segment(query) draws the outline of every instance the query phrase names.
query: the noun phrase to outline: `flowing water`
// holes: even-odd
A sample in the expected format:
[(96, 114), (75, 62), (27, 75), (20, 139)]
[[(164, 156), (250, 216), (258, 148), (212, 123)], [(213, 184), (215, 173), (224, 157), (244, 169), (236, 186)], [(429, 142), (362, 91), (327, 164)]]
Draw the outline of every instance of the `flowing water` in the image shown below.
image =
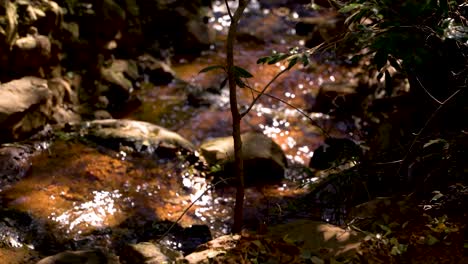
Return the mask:
[[(84, 144), (76, 141), (59, 140), (32, 160), (32, 166), (27, 176), (10, 188), (0, 193), (3, 206), (29, 213), (34, 218), (47, 224), (55, 234), (63, 239), (108, 247), (118, 245), (120, 240), (131, 241), (158, 238), (169, 226), (163, 224), (155, 235), (135, 232), (144, 225), (146, 231), (165, 221), (175, 222), (190, 204), (195, 203), (178, 222), (178, 231), (191, 226), (206, 225), (214, 238), (229, 232), (232, 222), (235, 189), (231, 187), (209, 189), (209, 180), (182, 159), (163, 159), (157, 160)], [(310, 121), (311, 117), (332, 135), (342, 135), (347, 132), (346, 126), (332, 121), (324, 114), (310, 113), (308, 118), (289, 106), (271, 97), (263, 96), (242, 121), (242, 131), (261, 131), (280, 145), (286, 154), (290, 164), (285, 180), (280, 184), (261, 187), (254, 187), (246, 189), (246, 226), (255, 228), (265, 224), (280, 222), (286, 218), (304, 216), (317, 218), (321, 216), (319, 209), (303, 208), (296, 200), (308, 191), (302, 187), (307, 179), (301, 167), (307, 164), (314, 151), (323, 141), (323, 133)], [(143, 104), (129, 113), (124, 118), (151, 122), (175, 131), (196, 145), (209, 138), (231, 135), (231, 123), (227, 89), (222, 88), (210, 104), (199, 106), (188, 104), (186, 87), (178, 80), (166, 86), (156, 86), (146, 83), (136, 92)], [(272, 51), (286, 51), (292, 46), (304, 46), (304, 39), (295, 35), (292, 20), (298, 14), (286, 8), (258, 9), (258, 3), (254, 1), (239, 29), (239, 39), (235, 49), (236, 64), (246, 69), (255, 76), (249, 82), (253, 88), (260, 90), (286, 65), (280, 63), (273, 65), (257, 65), (256, 61), (259, 57), (270, 55)], [(297, 66), (279, 78), (267, 92), (302, 110), (310, 107), (310, 99), (316, 95), (320, 86), (326, 83), (344, 82), (351, 75), (344, 67), (330, 63), (313, 62), (307, 67)], [(179, 79), (201, 89), (218, 89), (224, 77), (220, 72), (197, 74), (203, 67), (225, 63), (224, 46), (226, 27), (229, 23), (220, 1), (215, 1), (215, 18), (210, 22), (219, 33), (216, 43), (199, 57), (192, 60), (177, 58), (172, 65)], [(247, 89), (239, 89), (239, 104), (244, 108), (252, 101), (252, 92)], [(180, 248), (191, 249), (193, 245), (184, 245), (183, 239), (173, 234), (166, 238), (166, 242)], [(132, 238), (131, 231), (141, 236)], [(203, 236), (200, 241), (193, 241), (194, 245), (203, 242)], [(85, 242), (91, 237), (92, 242)]]

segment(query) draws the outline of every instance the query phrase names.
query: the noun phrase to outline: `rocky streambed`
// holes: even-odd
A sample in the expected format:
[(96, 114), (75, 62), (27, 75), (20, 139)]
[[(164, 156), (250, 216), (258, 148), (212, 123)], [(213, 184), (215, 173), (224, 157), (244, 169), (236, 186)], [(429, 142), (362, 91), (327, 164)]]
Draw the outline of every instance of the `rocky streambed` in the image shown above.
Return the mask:
[[(199, 245), (221, 236), (223, 243), (213, 242), (211, 247), (219, 250), (205, 252), (199, 248), (197, 257), (186, 257), (185, 261), (194, 263), (223, 252), (238, 241), (238, 237), (222, 237), (231, 231), (235, 189), (228, 183), (218, 184), (220, 178), (230, 178), (230, 168), (230, 118), (226, 87), (222, 87), (223, 76), (213, 74), (199, 75), (199, 71), (206, 66), (223, 63), (225, 34), (229, 21), (223, 1), (214, 1), (211, 8), (203, 1), (129, 1), (124, 4), (109, 0), (98, 3), (82, 1), (20, 1), (2, 4), (7, 23), (1, 63), (0, 106), (1, 145), (0, 152), (0, 255), (9, 263), (33, 263), (49, 255), (59, 254), (38, 263), (60, 263), (65, 260), (87, 263), (155, 263), (181, 261)], [(318, 107), (311, 113), (316, 98), (327, 91), (340, 94), (352, 93), (354, 85), (346, 80), (353, 74), (349, 68), (332, 62), (314, 63), (307, 68), (300, 68), (279, 78), (269, 92), (272, 96), (261, 99), (244, 120), (242, 126), (246, 144), (250, 186), (246, 191), (245, 225), (247, 229), (264, 232), (265, 227), (305, 218), (314, 220), (327, 219), (328, 212), (302, 199), (307, 193), (306, 183), (312, 180), (307, 165), (314, 150), (323, 143), (323, 128), (332, 136), (353, 137), (354, 129), (347, 121), (333, 120)], [(237, 63), (256, 75), (251, 86), (260, 89), (285, 65), (258, 66), (255, 62), (259, 57), (270, 55), (273, 50), (285, 51), (292, 46), (303, 46), (312, 37), (295, 35), (297, 18), (319, 15), (297, 3), (253, 1), (240, 27), (236, 52)], [(334, 237), (347, 231), (325, 223), (312, 221), (298, 224), (314, 234)], [(240, 104), (247, 106), (252, 99), (251, 91), (240, 90)], [(324, 241), (311, 242), (310, 250), (319, 250)], [(339, 240), (324, 247), (335, 248), (347, 242)], [(306, 117), (289, 105), (309, 111)], [(272, 237), (283, 234), (280, 227)], [(166, 28), (171, 22), (178, 30)], [(347, 251), (330, 251), (338, 255)], [(174, 50), (175, 56), (167, 57)]]

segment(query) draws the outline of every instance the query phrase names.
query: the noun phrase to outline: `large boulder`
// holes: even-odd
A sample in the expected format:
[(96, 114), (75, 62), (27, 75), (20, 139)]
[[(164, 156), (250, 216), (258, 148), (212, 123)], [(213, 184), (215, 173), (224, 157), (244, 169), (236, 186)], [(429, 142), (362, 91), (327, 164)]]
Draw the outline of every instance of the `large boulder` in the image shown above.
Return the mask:
[(161, 156), (172, 156), (179, 152), (193, 152), (195, 149), (191, 143), (178, 134), (162, 127), (150, 123), (139, 121), (127, 120), (107, 119), (105, 120), (98, 120), (86, 122), (81, 132), (83, 135), (97, 142), (108, 146), (112, 148), (118, 149), (122, 147), (129, 147), (136, 152), (141, 153), (155, 154)]
[[(275, 143), (272, 139), (260, 133), (250, 132), (241, 135), (243, 147), (243, 153), (245, 181), (246, 185), (256, 185), (268, 183), (274, 183), (283, 179), (285, 170), (287, 166), (287, 160), (280, 146)], [(211, 166), (220, 165), (221, 167), (219, 174), (225, 177), (233, 177), (234, 165), (234, 150), (232, 137), (224, 137), (209, 140), (203, 143), (200, 147), (202, 155)]]
[(0, 128), (2, 128), (0, 134), (0, 141), (7, 141), (13, 139), (21, 139), (41, 129), (45, 125), (49, 123), (54, 123), (75, 122), (81, 119), (74, 108), (78, 103), (78, 99), (76, 94), (67, 82), (60, 78), (52, 79), (48, 81), (40, 78), (32, 77), (23, 77), (23, 78), (0, 85)]
[(2, 139), (17, 138), (23, 132), (27, 133), (37, 129), (44, 125), (46, 122), (46, 117), (41, 115), (36, 111), (42, 103), (43, 104), (52, 97), (52, 94), (48, 88), (47, 81), (39, 78), (31, 77), (26, 77), (16, 80), (0, 85), (0, 127), (2, 127), (0, 134)]

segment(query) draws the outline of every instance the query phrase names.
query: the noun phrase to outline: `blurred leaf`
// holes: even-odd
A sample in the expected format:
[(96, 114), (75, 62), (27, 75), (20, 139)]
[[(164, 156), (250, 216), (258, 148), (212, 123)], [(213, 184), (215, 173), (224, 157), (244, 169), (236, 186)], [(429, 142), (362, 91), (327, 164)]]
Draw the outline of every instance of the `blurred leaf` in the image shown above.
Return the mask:
[(383, 225), (379, 225), (379, 226), (382, 230), (386, 232), (384, 236), (385, 236), (391, 233), (393, 231), (387, 226)]
[(310, 261), (314, 264), (325, 264), (325, 261), (322, 259), (316, 256), (314, 256), (310, 258)]
[(402, 229), (405, 229), (406, 227), (409, 223), (409, 221), (407, 221), (402, 224)]
[(303, 54), (301, 57), (301, 61), (304, 66), (307, 66), (309, 63), (309, 59), (307, 55)]
[(432, 235), (428, 235), (428, 237), (426, 239), (426, 244), (430, 246), (431, 246), (439, 242), (439, 240), (433, 236)]
[(303, 250), (302, 250), (301, 254), (301, 258), (306, 259), (310, 259), (312, 256), (312, 254), (310, 250), (305, 249)]
[(245, 69), (237, 66), (234, 66), (234, 72), (235, 76), (239, 77), (240, 78), (252, 78), (253, 76), (252, 74)]
[(432, 197), (431, 202), (433, 201), (436, 201), (445, 195), (443, 195), (443, 194), (438, 191), (435, 191), (432, 193), (436, 194)]
[(271, 65), (281, 61), (289, 57), (291, 55), (283, 53), (278, 53), (280, 54), (273, 55), (269, 61), (268, 62), (269, 65)]
[(444, 146), (448, 147), (448, 144), (446, 140), (439, 138), (435, 139), (429, 141), (423, 145), (423, 148), (426, 148), (432, 145), (437, 144), (444, 144)]
[(235, 82), (238, 87), (243, 88), (247, 87), (246, 83), (244, 81), (243, 82), (241, 78), (237, 77), (235, 78)]
[(340, 13), (347, 13), (361, 7), (362, 5), (358, 3), (353, 3), (346, 5), (339, 10)]
[(297, 57), (293, 57), (290, 61), (289, 59), (289, 63), (286, 69), (287, 70), (291, 69), (293, 67), (297, 64), (299, 58), (296, 56)]
[(203, 73), (211, 71), (218, 69), (221, 69), (225, 71), (225, 67), (222, 65), (214, 65), (206, 67), (199, 71), (199, 75), (201, 73)]

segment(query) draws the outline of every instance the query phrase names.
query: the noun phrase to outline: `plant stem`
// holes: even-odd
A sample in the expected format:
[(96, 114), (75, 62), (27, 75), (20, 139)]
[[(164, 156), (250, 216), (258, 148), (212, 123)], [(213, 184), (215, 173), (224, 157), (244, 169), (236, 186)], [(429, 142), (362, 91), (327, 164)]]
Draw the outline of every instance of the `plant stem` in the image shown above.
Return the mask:
[(237, 183), (236, 198), (234, 214), (234, 218), (233, 233), (238, 233), (242, 230), (243, 219), (244, 187), (244, 175), (242, 153), (242, 144), (240, 130), (241, 115), (240, 115), (237, 103), (237, 95), (234, 68), (234, 53), (233, 51), (237, 28), (238, 23), (244, 11), (248, 4), (249, 0), (239, 0), (239, 4), (232, 18), (228, 33), (226, 49), (226, 53), (227, 57), (226, 61), (230, 96), (230, 106), (232, 118), (232, 133), (234, 144), (235, 165), (234, 170), (236, 177)]

